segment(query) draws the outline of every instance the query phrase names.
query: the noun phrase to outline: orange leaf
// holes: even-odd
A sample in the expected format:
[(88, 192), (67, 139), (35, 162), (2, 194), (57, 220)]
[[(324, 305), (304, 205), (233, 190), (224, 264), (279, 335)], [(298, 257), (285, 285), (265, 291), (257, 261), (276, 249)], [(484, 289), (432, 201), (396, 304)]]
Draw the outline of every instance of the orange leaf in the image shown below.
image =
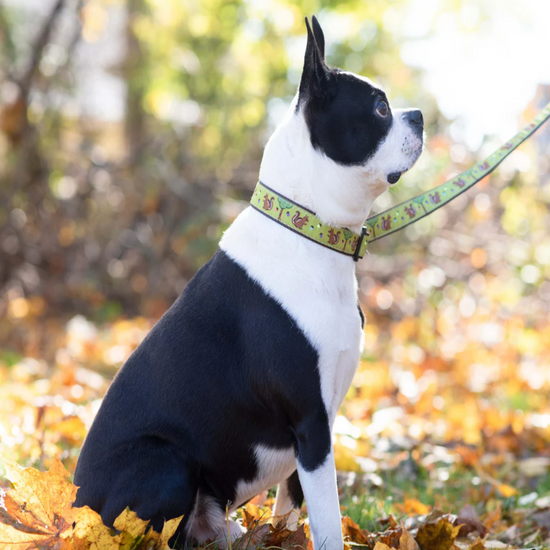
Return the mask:
[(428, 515), (430, 512), (431, 507), (425, 504), (414, 498), (410, 499), (406, 498), (404, 500), (404, 509), (405, 513), (412, 514)]
[(367, 544), (368, 540), (368, 531), (361, 529), (352, 519), (347, 516), (342, 516), (342, 529), (344, 537), (348, 537), (350, 541), (355, 543), (362, 544)]
[(402, 530), (402, 534), (399, 541), (399, 550), (419, 550), (418, 544), (411, 533), (407, 530), (403, 523), (401, 524)]

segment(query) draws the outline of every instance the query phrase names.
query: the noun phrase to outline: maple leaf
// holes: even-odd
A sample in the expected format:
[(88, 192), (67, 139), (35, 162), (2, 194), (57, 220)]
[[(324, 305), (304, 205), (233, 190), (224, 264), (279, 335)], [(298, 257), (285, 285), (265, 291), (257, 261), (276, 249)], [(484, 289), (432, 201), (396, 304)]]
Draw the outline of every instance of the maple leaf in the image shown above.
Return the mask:
[(440, 517), (433, 520), (429, 521), (420, 526), (416, 538), (419, 545), (422, 550), (450, 550), (453, 546), (461, 526), (455, 526), (445, 517)]
[(142, 520), (133, 512), (128, 509), (124, 510), (114, 522), (114, 530), (104, 525), (99, 514), (88, 507), (73, 508), (77, 487), (69, 481), (69, 473), (57, 457), (53, 460), (49, 471), (44, 473), (32, 468), (23, 468), (14, 462), (5, 459), (6, 477), (14, 484), (14, 490), (7, 492), (0, 489), (0, 548), (16, 548), (20, 550), (42, 549), (63, 550), (169, 550), (168, 542), (175, 532), (182, 518), (176, 518), (165, 522), (162, 532), (158, 533), (151, 529), (148, 521)]
[(419, 550), (419, 546), (412, 534), (408, 531), (403, 523), (401, 523), (402, 533), (399, 542), (399, 550)]
[(161, 534), (149, 528), (149, 522), (141, 519), (132, 511), (127, 508), (117, 518), (114, 523), (115, 530), (111, 529), (104, 525), (99, 514), (86, 506), (77, 509), (74, 532), (74, 541), (87, 550), (135, 550), (139, 549), (156, 550), (169, 550), (168, 541), (174, 534), (182, 518), (175, 518), (165, 522)]
[(69, 480), (69, 473), (57, 458), (53, 460), (49, 472), (42, 473), (32, 468), (25, 469), (10, 460), (4, 460), (7, 478), (13, 483), (15, 490), (0, 495), (0, 544), (17, 544), (19, 548), (54, 548), (59, 549), (71, 547), (61, 537), (62, 533), (72, 528), (75, 512), (72, 506), (76, 496), (77, 489)]

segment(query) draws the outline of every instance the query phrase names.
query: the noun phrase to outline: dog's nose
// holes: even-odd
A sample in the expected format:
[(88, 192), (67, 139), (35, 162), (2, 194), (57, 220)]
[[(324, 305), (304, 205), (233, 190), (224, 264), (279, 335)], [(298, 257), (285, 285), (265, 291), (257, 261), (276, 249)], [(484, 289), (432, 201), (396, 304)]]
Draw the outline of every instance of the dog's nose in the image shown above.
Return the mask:
[(422, 127), (423, 127), (423, 115), (419, 109), (411, 109), (404, 112), (404, 117), (407, 122), (412, 125), (416, 125)]

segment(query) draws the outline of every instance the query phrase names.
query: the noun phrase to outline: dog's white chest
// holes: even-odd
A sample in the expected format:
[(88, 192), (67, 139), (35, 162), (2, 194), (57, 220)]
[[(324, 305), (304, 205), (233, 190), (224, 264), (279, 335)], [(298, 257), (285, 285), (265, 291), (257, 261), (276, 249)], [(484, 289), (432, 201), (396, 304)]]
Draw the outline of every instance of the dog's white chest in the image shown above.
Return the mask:
[(224, 235), (220, 245), (227, 254), (245, 268), (248, 274), (258, 282), (270, 295), (276, 299), (297, 323), (319, 355), (319, 368), (322, 396), (331, 424), (350, 385), (359, 360), (362, 333), (357, 305), (357, 289), (353, 261), (296, 235), (248, 207), (237, 219)]

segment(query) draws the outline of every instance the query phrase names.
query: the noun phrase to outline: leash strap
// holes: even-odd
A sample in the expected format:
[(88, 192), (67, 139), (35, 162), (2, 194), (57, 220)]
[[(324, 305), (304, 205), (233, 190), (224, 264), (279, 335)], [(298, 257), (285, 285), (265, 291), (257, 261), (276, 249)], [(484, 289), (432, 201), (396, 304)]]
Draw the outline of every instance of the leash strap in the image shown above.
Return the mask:
[(337, 228), (323, 223), (312, 211), (280, 194), (261, 182), (257, 184), (250, 202), (254, 209), (283, 226), (323, 246), (353, 258), (356, 262), (365, 256), (368, 244), (407, 227), (448, 203), (487, 176), (507, 157), (550, 118), (550, 102), (532, 121), (511, 139), (480, 163), (450, 180), (428, 191), (367, 219), (360, 234), (345, 228)]

